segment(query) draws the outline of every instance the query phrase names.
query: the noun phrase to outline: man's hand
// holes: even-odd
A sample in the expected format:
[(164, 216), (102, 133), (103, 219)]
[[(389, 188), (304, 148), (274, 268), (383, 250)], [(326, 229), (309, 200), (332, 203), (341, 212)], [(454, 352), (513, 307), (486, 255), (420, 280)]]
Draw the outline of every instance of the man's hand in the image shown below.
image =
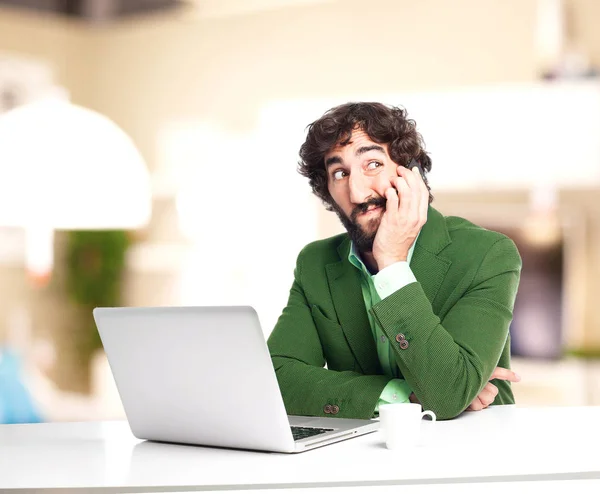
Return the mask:
[(383, 215), (373, 245), (373, 256), (380, 271), (393, 263), (407, 260), (408, 253), (419, 232), (426, 221), (429, 201), (429, 192), (416, 166), (411, 171), (402, 166), (398, 166), (398, 176), (394, 180), (393, 187), (389, 187), (385, 192), (387, 201), (386, 210)]
[[(490, 382), (488, 382), (483, 389), (466, 410), (469, 411), (479, 411), (488, 407), (495, 399), (498, 393), (498, 388)], [(520, 382), (520, 376), (508, 369), (497, 367), (490, 378), (490, 380), (495, 379), (507, 380), (511, 382)]]

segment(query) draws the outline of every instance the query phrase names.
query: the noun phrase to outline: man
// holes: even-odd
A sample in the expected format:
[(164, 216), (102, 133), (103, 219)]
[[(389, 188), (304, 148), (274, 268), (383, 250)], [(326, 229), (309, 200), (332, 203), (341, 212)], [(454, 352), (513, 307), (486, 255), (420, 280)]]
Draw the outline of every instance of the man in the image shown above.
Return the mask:
[(295, 415), (371, 418), (381, 403), (413, 401), (434, 412), (440, 420), (454, 418), (466, 409), (481, 410), (489, 405), (515, 403), (509, 382), (520, 379), (510, 368), (510, 341), (508, 331), (521, 270), (521, 259), (513, 242), (507, 236), (481, 228), (459, 217), (445, 217), (429, 205), (432, 199), (425, 175), (432, 168), (414, 121), (408, 119), (405, 110), (376, 103), (350, 103), (333, 108), (311, 125), (300, 151), (300, 173), (307, 177), (314, 193), (339, 216), (348, 233), (311, 243), (299, 253), (288, 303), (267, 341), (287, 411)]

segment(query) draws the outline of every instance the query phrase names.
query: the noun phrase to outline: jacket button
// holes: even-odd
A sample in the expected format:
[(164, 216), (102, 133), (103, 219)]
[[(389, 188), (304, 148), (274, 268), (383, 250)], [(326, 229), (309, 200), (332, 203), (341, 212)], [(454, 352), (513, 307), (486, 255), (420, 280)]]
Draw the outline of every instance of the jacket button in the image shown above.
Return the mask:
[(332, 413), (332, 406), (329, 404), (328, 404), (324, 406), (324, 413), (328, 414)]
[(402, 350), (406, 350), (409, 346), (409, 342), (407, 340), (404, 340), (400, 341), (399, 345)]
[(405, 335), (401, 333), (400, 333), (396, 335), (396, 341), (400, 343), (401, 342), (404, 340), (405, 340)]
[(332, 405), (331, 408), (331, 412), (332, 414), (336, 414), (339, 413), (339, 406), (336, 405)]

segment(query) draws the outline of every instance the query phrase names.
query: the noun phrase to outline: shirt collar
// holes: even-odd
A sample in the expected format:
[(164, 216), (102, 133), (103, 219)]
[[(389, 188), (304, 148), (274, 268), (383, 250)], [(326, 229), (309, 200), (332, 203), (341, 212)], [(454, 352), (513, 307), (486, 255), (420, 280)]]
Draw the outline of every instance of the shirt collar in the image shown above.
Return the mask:
[[(351, 241), (350, 246), (348, 257), (349, 262), (354, 266), (365, 274), (371, 277), (371, 274), (366, 266), (362, 260), (358, 251), (353, 241)], [(407, 261), (410, 264), (416, 243), (420, 234), (420, 230), (408, 252)]]

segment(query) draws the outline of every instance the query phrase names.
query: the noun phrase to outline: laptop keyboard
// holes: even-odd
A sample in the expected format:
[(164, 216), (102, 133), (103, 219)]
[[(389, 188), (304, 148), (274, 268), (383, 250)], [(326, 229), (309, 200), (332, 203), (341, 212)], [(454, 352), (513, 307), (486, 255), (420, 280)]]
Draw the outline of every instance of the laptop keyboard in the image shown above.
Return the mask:
[(332, 431), (335, 429), (308, 427), (291, 426), (291, 430), (295, 441), (298, 440)]

